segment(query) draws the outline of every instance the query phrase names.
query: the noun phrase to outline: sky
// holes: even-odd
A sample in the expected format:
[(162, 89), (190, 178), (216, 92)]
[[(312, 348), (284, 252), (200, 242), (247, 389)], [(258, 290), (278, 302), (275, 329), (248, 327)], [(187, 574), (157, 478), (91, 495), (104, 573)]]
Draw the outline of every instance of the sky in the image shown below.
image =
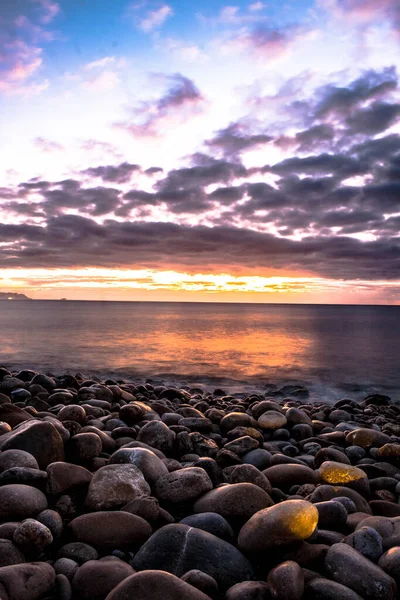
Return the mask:
[(377, 304), (400, 304), (400, 5), (398, 0), (272, 0), (264, 1), (174, 0), (0, 0), (0, 291), (25, 293), (34, 299), (153, 300)]

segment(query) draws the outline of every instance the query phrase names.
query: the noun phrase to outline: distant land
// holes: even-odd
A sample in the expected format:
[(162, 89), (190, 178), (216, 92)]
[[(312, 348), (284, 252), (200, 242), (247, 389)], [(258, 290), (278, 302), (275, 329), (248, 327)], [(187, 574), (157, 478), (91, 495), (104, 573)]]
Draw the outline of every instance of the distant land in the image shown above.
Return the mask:
[(0, 300), (33, 300), (24, 294), (9, 292), (0, 292)]

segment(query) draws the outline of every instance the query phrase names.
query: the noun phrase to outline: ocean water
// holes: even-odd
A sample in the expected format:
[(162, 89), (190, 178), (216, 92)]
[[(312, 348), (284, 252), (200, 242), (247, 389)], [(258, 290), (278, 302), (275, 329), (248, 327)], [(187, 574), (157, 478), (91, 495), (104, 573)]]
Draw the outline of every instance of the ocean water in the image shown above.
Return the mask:
[(380, 391), (400, 400), (400, 306), (359, 306), (195, 303), (44, 301), (1, 301), (0, 306), (0, 363), (12, 369), (29, 368), (60, 374), (66, 371), (138, 381), (149, 379), (182, 385), (201, 385), (206, 389), (223, 386), (234, 391), (264, 390), (267, 384), (299, 383), (308, 386), (312, 396), (330, 402), (342, 397), (358, 399), (373, 391)]

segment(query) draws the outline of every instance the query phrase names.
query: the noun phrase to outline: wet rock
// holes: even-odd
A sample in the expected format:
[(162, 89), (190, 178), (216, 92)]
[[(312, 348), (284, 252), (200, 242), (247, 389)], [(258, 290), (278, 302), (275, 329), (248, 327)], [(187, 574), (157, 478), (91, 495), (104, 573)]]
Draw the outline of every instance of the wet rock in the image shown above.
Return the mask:
[(14, 467), (3, 471), (0, 475), (0, 485), (11, 484), (18, 484), (16, 483), (25, 484), (41, 488), (47, 479), (47, 473), (38, 469), (33, 469), (25, 467)]
[(258, 424), (262, 429), (267, 430), (277, 430), (284, 427), (287, 423), (286, 417), (281, 413), (277, 411), (270, 410), (262, 414), (258, 419)]
[(374, 562), (377, 562), (383, 553), (383, 545), (382, 538), (378, 532), (374, 529), (366, 526), (364, 526), (345, 538), (344, 538), (343, 542), (349, 545), (355, 549), (368, 559)]
[(264, 470), (263, 473), (271, 483), (272, 487), (277, 487), (285, 491), (290, 489), (293, 485), (311, 483), (313, 484), (317, 482), (317, 475), (315, 471), (309, 467), (295, 464), (281, 464), (272, 466)]
[(229, 477), (230, 483), (241, 483), (245, 482), (252, 483), (256, 485), (262, 489), (270, 495), (272, 487), (265, 474), (260, 472), (257, 468), (252, 465), (248, 464), (242, 464), (234, 467), (231, 472)]
[(58, 554), (59, 558), (64, 558), (69, 559), (74, 561), (80, 565), (90, 560), (95, 560), (98, 558), (98, 554), (96, 550), (91, 546), (85, 543), (81, 542), (72, 542), (65, 545), (60, 549)]
[(146, 443), (152, 448), (158, 449), (166, 455), (170, 456), (173, 450), (175, 438), (176, 437), (175, 433), (168, 428), (165, 424), (160, 421), (150, 421), (140, 429), (137, 439), (138, 441)]
[(75, 459), (81, 461), (86, 462), (98, 456), (102, 451), (102, 443), (100, 437), (94, 433), (79, 433), (71, 438), (70, 445), (72, 449)]
[(119, 465), (110, 465), (100, 468), (94, 475), (90, 483), (85, 503), (88, 508), (93, 511), (106, 510), (119, 507), (139, 497), (146, 496), (151, 494), (150, 488), (148, 484), (145, 480), (141, 471), (133, 465), (129, 464), (121, 464)]
[(348, 514), (346, 508), (342, 503), (333, 500), (324, 502), (316, 503), (314, 505), (317, 509), (319, 514), (318, 527), (324, 529), (341, 530), (346, 524)]
[(346, 439), (347, 443), (359, 446), (363, 448), (369, 448), (373, 447), (378, 448), (382, 446), (387, 443), (391, 443), (391, 438), (387, 435), (373, 429), (359, 428), (347, 434)]

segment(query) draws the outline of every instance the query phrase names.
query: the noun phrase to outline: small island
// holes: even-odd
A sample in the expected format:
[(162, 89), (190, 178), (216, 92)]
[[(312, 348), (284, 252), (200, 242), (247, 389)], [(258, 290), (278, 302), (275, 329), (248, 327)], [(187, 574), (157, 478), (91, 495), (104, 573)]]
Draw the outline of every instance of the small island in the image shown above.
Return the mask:
[(12, 292), (0, 292), (0, 300), (15, 300), (19, 301), (24, 300), (33, 300), (24, 294)]

